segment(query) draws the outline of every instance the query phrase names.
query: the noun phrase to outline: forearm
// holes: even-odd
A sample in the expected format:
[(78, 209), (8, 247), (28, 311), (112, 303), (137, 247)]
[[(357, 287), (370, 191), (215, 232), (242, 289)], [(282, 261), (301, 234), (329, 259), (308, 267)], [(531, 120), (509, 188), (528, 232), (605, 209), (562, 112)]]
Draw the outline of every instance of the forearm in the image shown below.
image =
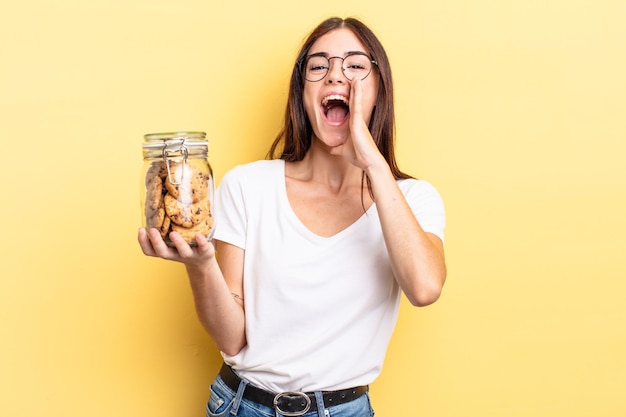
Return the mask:
[[(238, 293), (242, 293), (243, 281), (243, 250), (232, 247), (225, 247), (226, 258), (233, 260), (225, 270), (237, 278), (230, 280), (228, 284), (217, 261), (215, 248), (212, 243), (207, 241), (205, 236), (197, 233), (195, 247), (191, 247), (177, 232), (170, 233), (170, 238), (175, 247), (170, 247), (164, 242), (159, 230), (152, 228), (148, 230), (140, 228), (138, 232), (138, 242), (145, 255), (183, 263), (185, 265), (190, 282), (197, 314), (201, 323), (212, 337), (220, 350), (230, 355), (238, 353), (246, 344), (244, 307), (242, 300), (235, 300), (231, 293), (230, 286)], [(234, 269), (238, 272), (233, 275), (233, 263), (239, 265)]]
[(446, 269), (442, 242), (434, 235), (424, 232), (398, 186), (386, 163), (375, 166), (373, 164), (366, 172), (370, 180), (375, 201), (379, 215), (386, 246), (391, 260), (392, 269), (395, 277), (406, 296), (413, 305), (422, 306), (430, 304), (437, 300), (441, 292), (446, 276)]
[(246, 345), (245, 330), (245, 316), (242, 302), (234, 298), (226, 283), (215, 258), (202, 268), (186, 266), (193, 295), (195, 307), (199, 320), (215, 342), (218, 348), (226, 354), (233, 355), (239, 352)]

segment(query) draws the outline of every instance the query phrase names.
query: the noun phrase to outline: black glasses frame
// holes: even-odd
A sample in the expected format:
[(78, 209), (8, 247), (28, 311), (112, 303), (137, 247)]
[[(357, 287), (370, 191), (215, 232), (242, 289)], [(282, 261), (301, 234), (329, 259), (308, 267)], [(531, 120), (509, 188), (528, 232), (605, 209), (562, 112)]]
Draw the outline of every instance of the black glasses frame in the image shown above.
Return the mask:
[[(367, 57), (370, 63), (374, 65), (370, 69), (370, 71), (360, 80), (365, 80), (371, 73), (374, 66), (378, 67), (378, 63), (371, 56), (364, 52), (358, 51), (348, 53), (345, 57), (336, 56), (332, 56), (328, 57), (323, 53), (317, 53), (304, 56), (301, 60), (299, 64), (300, 70), (304, 79), (310, 82), (318, 82), (322, 80), (327, 76), (330, 71), (331, 67), (331, 59), (339, 59), (342, 61), (341, 66), (342, 73), (347, 80), (352, 81), (353, 78), (349, 78), (346, 74), (343, 64), (346, 58), (357, 55), (361, 55)], [(311, 80), (306, 77), (306, 68), (305, 66), (310, 57), (322, 57), (327, 59), (328, 63), (328, 67), (325, 74), (320, 78), (316, 80)]]

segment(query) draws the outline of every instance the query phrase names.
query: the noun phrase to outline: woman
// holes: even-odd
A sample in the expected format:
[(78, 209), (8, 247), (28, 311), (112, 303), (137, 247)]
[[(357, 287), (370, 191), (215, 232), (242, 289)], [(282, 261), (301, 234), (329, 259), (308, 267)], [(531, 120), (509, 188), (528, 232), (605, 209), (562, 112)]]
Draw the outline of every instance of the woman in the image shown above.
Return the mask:
[(444, 209), (438, 192), (425, 181), (414, 179), (398, 170), (393, 151), (394, 117), (391, 72), (385, 50), (372, 32), (357, 19), (331, 18), (321, 23), (305, 41), (293, 69), (284, 127), (269, 151), (269, 159), (236, 167), (223, 177), (215, 198), (215, 247), (199, 234), (193, 249), (175, 233), (170, 236), (176, 248), (167, 247), (157, 230), (139, 230), (139, 242), (145, 254), (185, 263), (199, 318), (222, 352), (225, 363), (212, 386), (206, 415), (269, 416), (372, 416), (367, 387), (379, 374), (399, 310), (401, 291), (416, 307), (431, 304), (439, 298), (446, 276), (443, 245)]

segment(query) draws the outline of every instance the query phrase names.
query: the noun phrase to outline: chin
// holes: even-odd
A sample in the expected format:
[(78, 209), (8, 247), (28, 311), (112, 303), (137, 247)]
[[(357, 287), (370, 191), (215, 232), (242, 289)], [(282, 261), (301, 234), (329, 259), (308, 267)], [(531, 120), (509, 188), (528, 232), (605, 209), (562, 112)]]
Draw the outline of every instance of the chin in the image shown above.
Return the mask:
[(327, 147), (332, 148), (337, 147), (343, 145), (348, 141), (349, 135), (341, 133), (328, 133), (320, 137), (319, 141)]

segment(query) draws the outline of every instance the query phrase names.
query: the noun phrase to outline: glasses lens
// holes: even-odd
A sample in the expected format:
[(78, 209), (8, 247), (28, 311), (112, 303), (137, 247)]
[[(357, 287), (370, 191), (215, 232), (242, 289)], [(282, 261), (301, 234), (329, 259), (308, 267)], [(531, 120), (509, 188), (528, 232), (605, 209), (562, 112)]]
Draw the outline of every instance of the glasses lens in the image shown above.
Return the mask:
[(348, 55), (350, 56), (345, 57), (343, 64), (343, 70), (345, 75), (349, 80), (358, 79), (362, 79), (366, 78), (369, 74), (372, 68), (372, 64), (370, 58), (364, 55), (360, 54)]
[(330, 60), (342, 60), (341, 64), (344, 75), (348, 80), (359, 79), (364, 79), (368, 76), (372, 69), (372, 61), (367, 55), (360, 53), (355, 53), (344, 58), (336, 57), (328, 58), (322, 55), (313, 55), (308, 57), (305, 63), (304, 74), (306, 80), (313, 82), (322, 80), (328, 72), (330, 67)]
[(323, 79), (327, 73), (329, 68), (329, 62), (327, 58), (323, 56), (309, 56), (306, 62), (305, 69), (305, 76), (306, 80), (314, 82)]

